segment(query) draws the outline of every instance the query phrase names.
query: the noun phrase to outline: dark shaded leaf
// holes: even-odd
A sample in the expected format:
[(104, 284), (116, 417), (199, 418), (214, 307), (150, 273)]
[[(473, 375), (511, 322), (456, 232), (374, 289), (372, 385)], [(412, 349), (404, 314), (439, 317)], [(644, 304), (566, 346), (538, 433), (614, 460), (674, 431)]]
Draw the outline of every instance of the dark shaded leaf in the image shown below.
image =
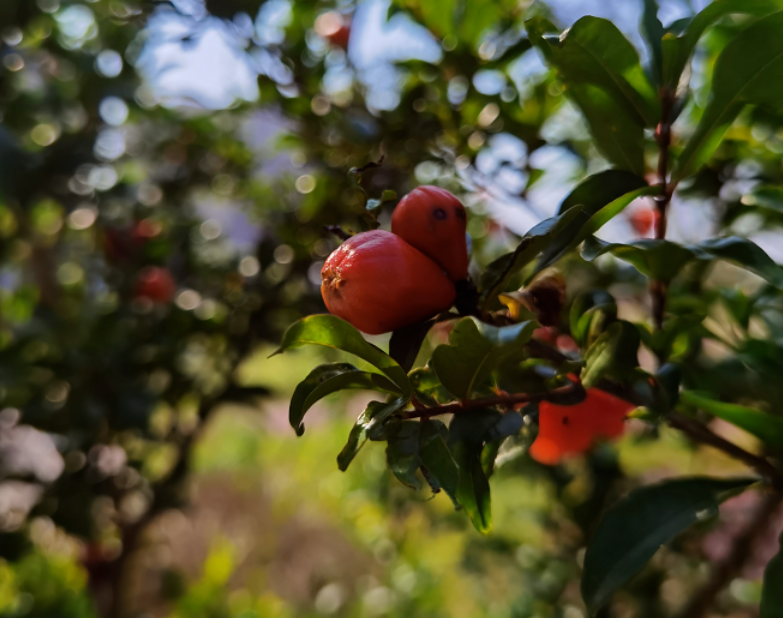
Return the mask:
[(611, 203), (628, 195), (627, 205), (636, 197), (629, 197), (632, 192), (647, 187), (647, 182), (641, 177), (630, 172), (619, 170), (607, 170), (588, 177), (579, 184), (561, 204), (558, 214), (562, 214), (573, 208), (581, 208), (582, 214), (561, 228), (548, 245), (539, 259), (537, 270), (548, 267), (579, 242), (578, 237), (589, 220), (602, 209)]
[(727, 237), (706, 240), (698, 245), (691, 247), (699, 259), (720, 259), (733, 262), (757, 274), (779, 288), (783, 288), (783, 269), (778, 265), (757, 245), (748, 239), (737, 237)]
[(767, 185), (763, 185), (753, 189), (751, 193), (744, 195), (741, 200), (742, 203), (749, 206), (756, 206), (779, 212), (783, 212), (783, 187)]
[(661, 240), (643, 240), (628, 244), (608, 243), (591, 236), (585, 241), (582, 251), (582, 257), (590, 262), (602, 254), (609, 253), (616, 257), (633, 265), (639, 272), (648, 277), (667, 282), (674, 278), (685, 265), (696, 256), (690, 249), (669, 241)]
[(421, 483), (416, 473), (421, 465), (419, 450), (421, 423), (417, 421), (402, 421), (392, 437), (388, 441), (386, 452), (387, 465), (397, 479), (407, 486), (417, 490), (421, 489)]
[(617, 321), (610, 325), (608, 329), (598, 337), (585, 354), (585, 366), (581, 373), (581, 380), (584, 387), (588, 388), (595, 385), (603, 378), (609, 376), (620, 378), (628, 377), (638, 365), (638, 350), (640, 343), (640, 337), (636, 326), (629, 322), (623, 321)]
[(708, 478), (685, 478), (665, 482), (636, 489), (609, 509), (603, 517), (587, 547), (581, 584), (582, 597), (592, 615), (608, 601), (612, 593), (623, 585), (644, 566), (659, 548), (696, 522), (703, 521), (718, 514), (718, 505), (722, 500), (754, 483), (754, 479), (721, 480)]
[(407, 405), (409, 398), (400, 397), (388, 402), (371, 401), (359, 417), (350, 432), (348, 441), (337, 458), (338, 466), (341, 471), (345, 471), (366, 441), (373, 436), (373, 431), (377, 429), (396, 412), (402, 409)]
[(460, 320), (451, 333), (448, 345), (438, 346), (433, 352), (430, 365), (444, 386), (452, 393), (460, 398), (466, 398), (489, 377), (494, 369), (512, 355), (521, 353), (538, 325), (535, 321), (527, 321), (504, 327), (497, 327), (483, 323), (473, 318), (465, 318)]
[(427, 470), (425, 476), (437, 482), (438, 486), (444, 490), (456, 506), (460, 505), (457, 499), (457, 489), (459, 481), (459, 469), (447, 445), (448, 437), (448, 430), (444, 424), (437, 420), (422, 420), (419, 439), (419, 451), (422, 466)]
[(378, 390), (391, 393), (400, 393), (399, 388), (385, 377), (381, 375), (363, 371), (348, 363), (332, 363), (318, 366), (310, 372), (304, 380), (298, 384), (292, 396), (289, 408), (289, 422), (300, 437), (304, 432), (304, 426), (302, 421), (306, 412), (318, 401), (329, 394), (345, 389), (359, 389)]
[(486, 309), (504, 289), (513, 276), (538, 256), (540, 252), (547, 248), (552, 239), (558, 235), (582, 215), (582, 209), (575, 207), (569, 209), (559, 216), (542, 221), (524, 235), (514, 252), (504, 255), (488, 265), (481, 277), (479, 285), (481, 306)]
[(455, 400), (455, 398), (441, 383), (436, 374), (429, 365), (429, 366), (417, 368), (409, 374), (409, 378), (413, 386), (415, 395), (419, 402), (428, 406), (434, 406), (444, 404)]
[[(767, 565), (764, 573), (763, 582), (762, 595), (760, 607), (760, 618), (776, 618), (783, 615), (783, 551), (779, 551), (770, 561)], [(783, 535), (779, 541), (779, 545), (783, 548)]]
[(641, 32), (643, 35), (650, 54), (650, 64), (653, 81), (657, 86), (663, 84), (663, 68), (662, 39), (664, 35), (664, 29), (658, 17), (659, 6), (656, 0), (644, 0), (644, 6), (641, 23)]
[(597, 289), (586, 292), (577, 297), (572, 304), (569, 316), (571, 335), (581, 347), (590, 346), (599, 335), (613, 322), (617, 319), (617, 306), (614, 297), (604, 290)]

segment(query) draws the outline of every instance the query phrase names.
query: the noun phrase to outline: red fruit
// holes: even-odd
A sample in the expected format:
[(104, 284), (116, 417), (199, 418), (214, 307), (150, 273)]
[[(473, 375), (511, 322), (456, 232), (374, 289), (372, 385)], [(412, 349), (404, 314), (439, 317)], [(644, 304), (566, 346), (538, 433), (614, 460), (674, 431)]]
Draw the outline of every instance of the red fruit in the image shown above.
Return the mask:
[(530, 449), (530, 455), (537, 461), (546, 465), (556, 465), (564, 455), (579, 454), (589, 449), (597, 439), (611, 439), (619, 437), (623, 433), (625, 416), (636, 406), (596, 388), (588, 388), (585, 400), (576, 405), (564, 406), (545, 401), (539, 405), (539, 434)]
[(331, 44), (341, 48), (347, 51), (350, 35), (350, 25), (341, 25), (337, 30), (327, 35), (327, 38)]
[(173, 298), (177, 288), (176, 284), (171, 274), (166, 268), (158, 267), (147, 267), (140, 272), (136, 281), (134, 293), (134, 298), (139, 299), (147, 299), (155, 303), (160, 303), (164, 304), (170, 302)]
[(659, 214), (655, 209), (644, 207), (646, 208), (637, 208), (630, 214), (629, 219), (631, 224), (639, 235), (646, 236), (657, 222)]
[(378, 334), (395, 330), (423, 320), (451, 307), (456, 297), (455, 286), (435, 263), (398, 236), (382, 230), (359, 233), (347, 240), (328, 257), (321, 271), (322, 280), (321, 291), (327, 309), (333, 314), (347, 321), (361, 331), (370, 334)]
[(415, 189), (404, 197), (396, 207), (392, 215), (391, 230), (415, 248), (438, 264), (454, 282), (467, 278), (468, 266), (468, 255), (466, 239), (466, 212), (464, 207), (454, 195), (443, 189), (432, 186), (422, 186)]

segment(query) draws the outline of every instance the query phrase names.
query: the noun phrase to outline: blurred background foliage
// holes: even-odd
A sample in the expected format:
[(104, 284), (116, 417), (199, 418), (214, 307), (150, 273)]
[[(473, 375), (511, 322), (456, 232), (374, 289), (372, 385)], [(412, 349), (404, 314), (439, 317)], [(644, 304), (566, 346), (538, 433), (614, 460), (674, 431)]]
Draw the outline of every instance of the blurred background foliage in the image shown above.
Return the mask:
[[(612, 18), (639, 48), (640, 3), (416, 0), (315, 1), (269, 0), (1, 0), (0, 19), (0, 614), (11, 616), (229, 616), (584, 617), (577, 581), (584, 538), (604, 504), (635, 484), (686, 472), (735, 473), (742, 467), (713, 450), (695, 449), (670, 429), (654, 436), (640, 424), (619, 443), (549, 470), (524, 455), (524, 436), (503, 450), (493, 484), (495, 530), (482, 538), (445, 497), (413, 493), (391, 479), (380, 448), (366, 447), (348, 473), (338, 473), (334, 458), (367, 397), (333, 398), (311, 415), (307, 434), (298, 442), (287, 424), (287, 396), (323, 354), (307, 351), (268, 360), (286, 326), (300, 317), (321, 311), (320, 264), (339, 243), (323, 226), (365, 229), (363, 195), (348, 181), (347, 169), (385, 158), (361, 180), (370, 197), (392, 188), (400, 196), (421, 183), (439, 184), (457, 193), (469, 208), (474, 272), (514, 246), (515, 238), (552, 213), (581, 177), (607, 166), (591, 142), (584, 121), (525, 37), (523, 21), (539, 15), (564, 28), (587, 12)], [(717, 370), (712, 390), (769, 407), (782, 401), (783, 307), (750, 274), (724, 265), (694, 268), (671, 294), (670, 311), (700, 318), (711, 334), (687, 368), (696, 383), (705, 365)], [(781, 261), (783, 117), (774, 110), (749, 109), (709, 165), (674, 197), (669, 237), (691, 243), (727, 229), (750, 237)], [(704, 580), (707, 564), (722, 557), (758, 498), (747, 494), (725, 505), (723, 522), (692, 531), (662, 552), (604, 614), (650, 618), (672, 615)], [(592, 263), (564, 261), (570, 298), (589, 288), (611, 289), (626, 319), (647, 320), (645, 281), (635, 270), (609, 257)], [(746, 20), (729, 17), (709, 32), (693, 61), (692, 94), (674, 129), (686, 136), (705, 101), (707, 75), (716, 55)], [(720, 615), (752, 616), (759, 597), (761, 569), (773, 548), (772, 531), (720, 601)], [(601, 232), (613, 240), (649, 236), (652, 220), (650, 205), (639, 200)], [(660, 11), (665, 24), (688, 15), (705, 4), (669, 0)], [(718, 424), (715, 429), (752, 446), (750, 437)], [(674, 345), (685, 354), (694, 344), (674, 334)], [(428, 346), (445, 340), (436, 328)]]

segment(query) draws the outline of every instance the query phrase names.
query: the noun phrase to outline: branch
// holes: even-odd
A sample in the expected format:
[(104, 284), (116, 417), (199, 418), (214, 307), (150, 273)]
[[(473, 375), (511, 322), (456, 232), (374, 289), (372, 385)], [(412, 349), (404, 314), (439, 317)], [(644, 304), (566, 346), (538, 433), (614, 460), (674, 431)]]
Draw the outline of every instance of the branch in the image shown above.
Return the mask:
[(680, 614), (681, 618), (702, 618), (712, 606), (720, 592), (726, 588), (739, 574), (752, 555), (756, 544), (767, 532), (771, 521), (783, 503), (783, 494), (777, 493), (767, 497), (759, 507), (755, 515), (744, 530), (733, 539), (731, 550), (728, 555), (714, 566), (710, 578), (705, 584), (692, 598)]
[[(672, 193), (667, 183), (669, 150), (671, 139), (671, 123), (670, 119), (673, 103), (673, 93), (667, 89), (662, 89), (661, 94), (661, 120), (656, 130), (656, 138), (659, 148), (659, 154), (657, 175), (661, 188), (661, 193), (654, 198), (658, 216), (655, 223), (655, 238), (661, 240), (665, 239), (667, 226), (667, 207), (671, 199)], [(651, 280), (650, 289), (653, 319), (657, 329), (661, 329), (663, 325), (667, 291), (667, 286), (665, 282), (657, 280)]]
[(688, 418), (676, 412), (671, 412), (667, 417), (669, 424), (682, 431), (694, 441), (711, 446), (746, 464), (768, 480), (777, 493), (783, 493), (783, 476), (776, 466), (763, 457), (751, 453), (715, 434), (706, 426), (699, 422)]
[(454, 414), (476, 409), (499, 406), (510, 407), (514, 405), (554, 399), (579, 392), (582, 388), (581, 384), (577, 382), (542, 393), (522, 393), (479, 399), (468, 400), (447, 404), (417, 409), (406, 414), (406, 418), (426, 418), (443, 414)]

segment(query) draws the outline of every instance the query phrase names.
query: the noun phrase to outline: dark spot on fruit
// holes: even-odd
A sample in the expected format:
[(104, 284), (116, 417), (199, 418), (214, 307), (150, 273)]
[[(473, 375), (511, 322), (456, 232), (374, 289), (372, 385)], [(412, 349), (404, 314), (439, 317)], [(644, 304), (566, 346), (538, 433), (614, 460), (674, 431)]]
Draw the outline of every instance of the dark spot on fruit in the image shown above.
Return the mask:
[(457, 208), (455, 210), (456, 217), (463, 220), (466, 220), (466, 214), (464, 210), (465, 209)]
[(569, 419), (567, 416), (562, 418), (562, 423), (564, 426), (568, 426), (569, 424)]
[(445, 210), (444, 209), (440, 207), (436, 207), (433, 211), (433, 217), (437, 220), (444, 220), (447, 218), (447, 214)]

